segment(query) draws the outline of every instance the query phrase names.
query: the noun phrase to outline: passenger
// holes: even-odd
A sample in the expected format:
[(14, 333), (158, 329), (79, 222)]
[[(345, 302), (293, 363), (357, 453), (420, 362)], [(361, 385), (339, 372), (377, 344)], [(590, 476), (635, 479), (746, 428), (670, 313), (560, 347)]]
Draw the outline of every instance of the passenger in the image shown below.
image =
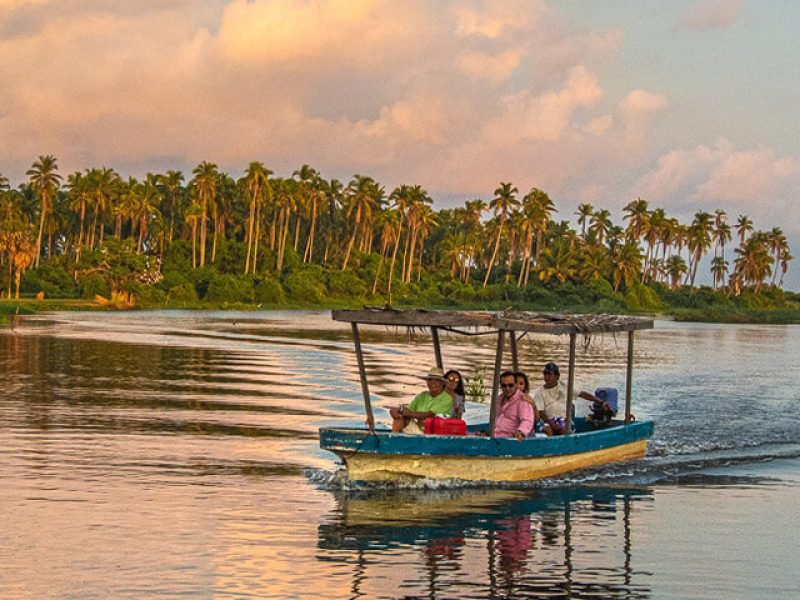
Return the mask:
[(441, 369), (434, 367), (426, 375), (419, 377), (427, 382), (428, 390), (417, 395), (410, 404), (389, 409), (393, 420), (392, 431), (413, 434), (422, 434), (424, 419), (438, 415), (450, 415), (454, 407), (450, 396), (445, 390), (445, 379)]
[(497, 408), (493, 437), (515, 437), (519, 442), (531, 433), (534, 423), (534, 413), (532, 404), (524, 399), (524, 392), (519, 391), (514, 372), (505, 370), (500, 376), (500, 386), (502, 391), (497, 401)]
[[(567, 390), (567, 386), (560, 381), (560, 369), (555, 363), (549, 362), (544, 366), (543, 371), (544, 384), (534, 393), (534, 400), (540, 416), (544, 423), (543, 432), (549, 436), (566, 434)], [(593, 401), (598, 400), (595, 396), (582, 390), (572, 398), (581, 398)]]
[(518, 388), (524, 393), (524, 399), (532, 405), (534, 413), (534, 431), (537, 433), (543, 433), (545, 423), (541, 418), (537, 407), (534, 401), (529, 394), (530, 390), (530, 385), (528, 377), (523, 371), (515, 371), (514, 373)]
[(445, 374), (446, 383), (445, 390), (451, 397), (453, 405), (452, 416), (458, 419), (462, 419), (465, 411), (465, 394), (463, 384), (463, 380), (459, 372), (453, 369), (449, 369)]
[(592, 399), (591, 413), (586, 419), (593, 428), (601, 428), (608, 427), (617, 413), (616, 400), (616, 393), (614, 393), (614, 400), (609, 399), (607, 389), (596, 390), (596, 395), (590, 395)]

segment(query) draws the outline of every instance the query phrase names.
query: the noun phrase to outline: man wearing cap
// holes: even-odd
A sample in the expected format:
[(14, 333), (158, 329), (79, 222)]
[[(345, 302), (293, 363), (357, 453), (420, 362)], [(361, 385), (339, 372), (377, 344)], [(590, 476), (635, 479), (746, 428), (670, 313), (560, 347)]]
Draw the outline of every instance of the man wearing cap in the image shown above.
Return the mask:
[[(544, 384), (534, 393), (534, 400), (543, 423), (542, 431), (548, 435), (560, 435), (566, 433), (567, 393), (567, 386), (560, 381), (560, 369), (555, 363), (549, 362), (544, 366), (543, 371)], [(581, 398), (595, 402), (599, 400), (593, 395), (582, 390), (572, 398)]]
[(451, 396), (445, 390), (445, 378), (442, 369), (434, 367), (425, 375), (420, 377), (427, 382), (428, 390), (417, 395), (410, 404), (390, 409), (390, 414), (393, 420), (392, 425), (392, 431), (414, 434), (424, 433), (421, 425), (426, 418), (433, 417), (437, 415), (451, 415), (453, 409)]

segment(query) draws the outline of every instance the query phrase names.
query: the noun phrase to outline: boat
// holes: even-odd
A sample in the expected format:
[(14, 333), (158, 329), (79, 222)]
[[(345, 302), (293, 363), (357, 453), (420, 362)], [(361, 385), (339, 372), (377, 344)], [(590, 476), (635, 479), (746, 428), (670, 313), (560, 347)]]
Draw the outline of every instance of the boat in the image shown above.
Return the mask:
[[(343, 461), (349, 481), (412, 481), (422, 479), (482, 482), (521, 482), (559, 476), (569, 472), (626, 460), (642, 459), (654, 430), (653, 421), (635, 419), (631, 411), (635, 331), (654, 328), (653, 318), (613, 315), (573, 315), (516, 311), (486, 312), (380, 308), (367, 308), (358, 310), (333, 310), (332, 319), (351, 324), (366, 415), (365, 427), (323, 427), (319, 429), (320, 447), (337, 455)], [(405, 328), (430, 331), (436, 366), (443, 369), (440, 332), (468, 335), (495, 335), (497, 340), (488, 423), (472, 424), (467, 429), (467, 435), (412, 435), (376, 428), (360, 336), (359, 325)], [(518, 339), (530, 333), (543, 333), (569, 337), (569, 362), (567, 386), (567, 429), (575, 428), (572, 434), (548, 437), (533, 436), (524, 439), (488, 437), (484, 432), (493, 431), (500, 374), (506, 361), (506, 339), (513, 370), (518, 370)], [(577, 338), (589, 335), (627, 333), (627, 359), (624, 415), (602, 428), (596, 428), (584, 418), (574, 417), (572, 405)]]

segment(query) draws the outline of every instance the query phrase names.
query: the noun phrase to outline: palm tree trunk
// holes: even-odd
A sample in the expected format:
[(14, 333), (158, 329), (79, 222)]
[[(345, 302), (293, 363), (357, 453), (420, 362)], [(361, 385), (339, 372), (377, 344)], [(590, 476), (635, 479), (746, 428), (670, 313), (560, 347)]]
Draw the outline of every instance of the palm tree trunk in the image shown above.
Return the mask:
[(502, 222), (499, 227), (493, 252), (488, 266), (486, 275), (483, 283), (483, 287), (486, 287), (499, 249), (500, 239), (502, 231)]

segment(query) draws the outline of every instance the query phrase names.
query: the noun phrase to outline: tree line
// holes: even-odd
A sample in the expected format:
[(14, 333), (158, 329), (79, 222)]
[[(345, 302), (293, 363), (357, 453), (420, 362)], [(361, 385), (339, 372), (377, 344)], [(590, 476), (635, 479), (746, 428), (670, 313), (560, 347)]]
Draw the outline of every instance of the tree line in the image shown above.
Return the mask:
[(165, 291), (192, 282), (201, 293), (191, 271), (208, 271), (260, 281), (285, 282), (287, 272), (308, 269), (345, 293), (391, 298), (394, 287), (406, 292), (409, 285), (433, 277), (479, 290), (494, 285), (524, 289), (553, 282), (583, 285), (605, 281), (615, 292), (656, 284), (670, 290), (695, 287), (699, 266), (709, 254), (711, 288), (734, 298), (745, 291), (758, 295), (764, 286), (782, 288), (792, 254), (780, 226), (760, 231), (746, 214), (731, 222), (723, 209), (696, 212), (691, 223), (682, 223), (640, 197), (626, 204), (622, 223), (613, 223), (610, 211), (584, 202), (573, 216), (577, 226), (556, 217), (558, 210), (546, 191), (535, 188), (523, 193), (510, 182), (501, 182), (488, 200), (476, 198), (459, 207), (434, 211), (432, 198), (421, 185), (400, 185), (389, 192), (370, 176), (357, 174), (347, 183), (323, 177), (307, 164), (285, 177), (277, 176), (261, 162), (251, 162), (238, 178), (219, 170), (217, 165), (203, 160), (188, 177), (175, 170), (124, 179), (111, 167), (90, 168), (63, 176), (53, 155), (38, 157), (16, 188), (0, 173), (0, 261), (6, 272), (5, 297), (19, 296), (20, 286), (41, 284), (43, 277), (34, 274), (47, 266), (69, 276), (77, 287), (101, 280), (113, 292), (131, 285), (160, 285)]

